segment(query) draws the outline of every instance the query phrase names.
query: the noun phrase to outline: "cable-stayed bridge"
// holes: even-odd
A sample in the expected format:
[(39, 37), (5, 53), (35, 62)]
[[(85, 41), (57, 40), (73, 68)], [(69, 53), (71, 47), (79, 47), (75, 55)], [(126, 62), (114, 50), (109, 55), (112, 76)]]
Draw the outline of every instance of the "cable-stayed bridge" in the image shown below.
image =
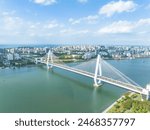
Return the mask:
[(150, 97), (150, 87), (144, 88), (139, 85), (121, 72), (117, 69), (101, 58), (99, 54), (97, 57), (97, 59), (89, 60), (91, 61), (84, 62), (75, 66), (69, 66), (65, 64), (57, 57), (50, 51), (49, 51), (47, 55), (44, 57), (40, 58), (36, 58), (35, 62), (37, 63), (35, 64), (41, 63), (47, 65), (48, 70), (49, 69), (54, 67), (62, 69), (68, 71), (94, 79), (94, 86), (97, 86), (95, 87), (102, 85), (102, 82), (108, 83), (124, 89), (138, 93), (143, 94), (141, 95), (146, 95), (147, 99), (147, 101)]

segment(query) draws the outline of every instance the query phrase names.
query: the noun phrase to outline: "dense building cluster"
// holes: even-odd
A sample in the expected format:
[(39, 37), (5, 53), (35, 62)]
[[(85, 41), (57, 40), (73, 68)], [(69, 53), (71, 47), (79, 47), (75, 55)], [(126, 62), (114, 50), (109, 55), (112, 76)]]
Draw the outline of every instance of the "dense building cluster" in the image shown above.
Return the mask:
[(102, 58), (109, 59), (129, 59), (145, 57), (150, 57), (150, 47), (144, 46), (111, 46), (91, 45), (67, 45), (65, 46), (58, 46), (38, 47), (27, 47), (7, 48), (1, 48), (0, 51), (0, 66), (2, 67), (16, 65), (14, 66), (19, 66), (29, 64), (34, 64), (34, 59), (38, 57), (41, 57), (47, 54), (48, 51), (50, 50), (57, 56), (61, 59), (67, 59), (68, 62), (70, 58), (70, 61), (75, 60), (87, 60), (93, 58), (94, 58), (99, 54), (100, 54)]
[(52, 49), (54, 53), (60, 54), (75, 55), (82, 55), (82, 58), (85, 59), (89, 59), (94, 57), (98, 55), (99, 53), (103, 58), (110, 59), (117, 59), (132, 58), (149, 57), (150, 55), (150, 47), (138, 46), (108, 46), (92, 45), (85, 45), (83, 46), (59, 46)]

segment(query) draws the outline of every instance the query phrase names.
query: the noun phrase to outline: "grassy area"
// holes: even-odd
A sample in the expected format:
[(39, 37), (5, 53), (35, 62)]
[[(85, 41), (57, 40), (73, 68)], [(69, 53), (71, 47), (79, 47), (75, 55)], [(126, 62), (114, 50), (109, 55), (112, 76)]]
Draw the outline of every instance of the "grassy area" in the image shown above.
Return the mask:
[(142, 100), (142, 96), (139, 94), (131, 93), (127, 93), (125, 94), (124, 94), (122, 98), (118, 101), (117, 102), (109, 111), (108, 109), (108, 113), (149, 113), (150, 111), (150, 101)]

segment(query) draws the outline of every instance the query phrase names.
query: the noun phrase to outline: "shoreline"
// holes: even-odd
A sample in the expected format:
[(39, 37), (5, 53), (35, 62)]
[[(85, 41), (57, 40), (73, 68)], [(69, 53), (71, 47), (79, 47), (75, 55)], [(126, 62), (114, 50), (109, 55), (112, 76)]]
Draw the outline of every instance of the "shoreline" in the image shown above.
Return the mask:
[(0, 67), (0, 70), (3, 69), (1, 70), (6, 69), (14, 69), (14, 68), (15, 67), (15, 70), (17, 68), (29, 67), (33, 67), (37, 65), (34, 64), (30, 64), (26, 65), (20, 66), (13, 66), (9, 67), (10, 66), (6, 67)]
[(103, 111), (102, 113), (108, 113), (108, 112), (113, 106), (117, 104), (117, 102), (121, 100), (124, 96), (125, 92), (123, 95), (114, 102)]
[[(134, 101), (143, 101), (143, 98), (142, 97), (140, 97), (140, 100), (139, 100), (139, 98), (136, 97), (137, 99), (135, 99), (134, 97), (132, 97), (133, 95), (138, 94), (134, 92), (128, 91), (127, 93), (125, 93), (118, 99), (103, 111), (102, 113), (114, 113), (114, 112), (112, 112), (110, 111), (112, 108), (114, 108), (117, 103), (118, 105), (121, 103), (119, 101), (123, 100), (123, 97), (124, 99), (127, 99), (127, 97), (129, 97), (132, 98), (132, 100), (134, 100)], [(127, 112), (128, 109), (124, 111), (126, 111), (125, 113), (129, 113)], [(122, 113), (122, 112), (117, 112), (117, 113)], [(126, 96), (128, 96), (126, 97)], [(126, 95), (127, 94), (127, 95)], [(131, 109), (131, 108), (130, 109)], [(116, 112), (115, 113), (116, 113)], [(124, 112), (123, 113), (124, 113)]]
[[(108, 58), (104, 58), (104, 60), (111, 60), (116, 61), (129, 60), (142, 59), (150, 59), (150, 57), (138, 57), (134, 58), (124, 58), (118, 59)], [(66, 60), (63, 59), (62, 61), (67, 64), (68, 63), (72, 63), (81, 62), (90, 61), (88, 60), (80, 60), (78, 59), (74, 60), (76, 59)], [(26, 66), (35, 65), (34, 63), (32, 64), (30, 64), (18, 66), (13, 66), (16, 67), (22, 67)], [(10, 67), (8, 66), (0, 66), (0, 69), (4, 69)], [(90, 59), (91, 60), (94, 58)], [(11, 67), (13, 67), (12, 65)]]
[(121, 58), (104, 58), (104, 60), (114, 60), (119, 61), (124, 60), (128, 60), (141, 59), (145, 59), (150, 58), (150, 56), (146, 56), (148, 57), (133, 57)]

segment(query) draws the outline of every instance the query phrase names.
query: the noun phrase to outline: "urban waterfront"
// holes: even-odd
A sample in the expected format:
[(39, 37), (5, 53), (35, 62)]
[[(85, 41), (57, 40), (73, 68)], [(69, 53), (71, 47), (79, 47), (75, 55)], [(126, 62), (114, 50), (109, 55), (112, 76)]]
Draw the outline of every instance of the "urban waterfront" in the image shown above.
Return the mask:
[[(53, 71), (48, 71), (46, 66), (36, 65), (38, 66), (32, 65), (34, 66), (29, 66), (12, 69), (5, 68), (0, 70), (0, 112), (101, 112), (120, 97), (123, 93), (127, 92), (124, 90), (119, 88), (105, 83), (99, 88), (93, 88), (93, 80), (76, 74), (55, 68), (53, 68)], [(139, 84), (144, 87), (150, 82), (150, 58), (146, 58), (142, 59), (122, 60), (108, 60), (108, 62)]]

